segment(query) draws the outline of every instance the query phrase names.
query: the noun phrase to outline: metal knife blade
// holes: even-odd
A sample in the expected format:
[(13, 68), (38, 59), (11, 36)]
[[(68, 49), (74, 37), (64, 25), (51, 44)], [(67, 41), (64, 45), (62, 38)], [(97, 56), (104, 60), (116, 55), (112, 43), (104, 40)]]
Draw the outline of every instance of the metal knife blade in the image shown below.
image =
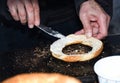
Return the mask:
[(50, 27), (48, 27), (44, 25), (41, 25), (36, 27), (38, 28), (51, 36), (58, 38), (64, 38), (65, 36), (59, 32), (54, 30)]
[(120, 36), (120, 33), (110, 33), (112, 34), (108, 34), (108, 36)]

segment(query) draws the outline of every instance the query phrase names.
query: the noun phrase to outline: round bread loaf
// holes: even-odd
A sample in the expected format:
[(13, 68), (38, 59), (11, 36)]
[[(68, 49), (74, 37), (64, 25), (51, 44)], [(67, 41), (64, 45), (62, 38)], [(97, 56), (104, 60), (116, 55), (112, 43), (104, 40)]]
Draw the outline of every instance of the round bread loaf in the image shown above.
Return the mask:
[[(51, 44), (50, 49), (50, 50), (52, 54), (52, 56), (56, 58), (67, 62), (71, 62), (84, 61), (92, 59), (96, 57), (101, 53), (103, 49), (103, 45), (102, 41), (99, 40), (93, 37), (88, 38), (84, 35), (79, 35), (71, 34), (63, 38), (57, 40)], [(81, 54), (75, 54), (71, 55), (73, 54), (69, 55), (62, 52), (64, 51), (62, 51), (64, 47), (74, 44), (80, 44), (78, 43), (92, 47), (92, 51), (91, 49), (89, 52)]]
[(61, 74), (57, 73), (28, 73), (24, 74), (20, 74), (10, 78), (3, 81), (2, 83), (81, 83), (81, 81), (73, 77)]

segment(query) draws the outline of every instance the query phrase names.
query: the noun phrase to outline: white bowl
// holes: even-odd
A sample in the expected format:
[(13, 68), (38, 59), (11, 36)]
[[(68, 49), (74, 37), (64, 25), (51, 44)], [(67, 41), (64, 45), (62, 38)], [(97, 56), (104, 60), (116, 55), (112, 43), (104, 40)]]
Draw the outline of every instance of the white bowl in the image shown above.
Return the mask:
[(111, 56), (103, 58), (97, 61), (94, 66), (94, 70), (95, 72), (98, 76), (99, 83), (120, 83), (120, 55), (113, 55), (115, 56)]

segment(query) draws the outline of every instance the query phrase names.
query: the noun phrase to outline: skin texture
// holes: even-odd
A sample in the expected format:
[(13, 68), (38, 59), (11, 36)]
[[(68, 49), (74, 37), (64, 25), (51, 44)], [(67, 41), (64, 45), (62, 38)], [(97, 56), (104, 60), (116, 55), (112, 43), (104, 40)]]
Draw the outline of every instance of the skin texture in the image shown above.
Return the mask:
[(40, 12), (40, 9), (38, 4), (38, 0), (7, 0), (7, 4), (10, 12), (14, 20), (19, 21), (23, 24), (28, 23), (29, 28), (33, 28), (35, 24), (37, 27), (40, 23), (40, 14), (39, 16)]
[(108, 35), (108, 29), (110, 20), (110, 16), (98, 5), (100, 4), (97, 4), (94, 0), (90, 0), (85, 2), (81, 5), (79, 13), (79, 17), (83, 25), (83, 29), (79, 31), (78, 31), (74, 34), (85, 34), (89, 37), (93, 36), (94, 37), (98, 39), (102, 39)]
[[(85, 34), (89, 37), (93, 36), (94, 37), (98, 39), (102, 39), (107, 36), (108, 32), (109, 23), (110, 21), (110, 17), (94, 0), (89, 0), (85, 2), (80, 6), (79, 17), (83, 25), (83, 29), (79, 31), (78, 31), (74, 34)], [(40, 25), (40, 8), (38, 4), (38, 0), (7, 0), (7, 4), (10, 12), (12, 16), (15, 19), (13, 20), (19, 21), (23, 24), (28, 23), (29, 28), (34, 28), (32, 27)]]

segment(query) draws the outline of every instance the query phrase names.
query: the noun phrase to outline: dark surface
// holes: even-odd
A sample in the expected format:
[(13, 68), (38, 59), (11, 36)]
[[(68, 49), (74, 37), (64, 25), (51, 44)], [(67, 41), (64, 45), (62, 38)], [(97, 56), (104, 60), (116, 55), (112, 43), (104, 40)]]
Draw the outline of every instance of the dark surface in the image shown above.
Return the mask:
[[(24, 48), (28, 47), (29, 48), (34, 46), (38, 44), (39, 44), (40, 40), (45, 38), (47, 40), (54, 40), (56, 39), (48, 35), (39, 29), (35, 27), (33, 29), (29, 29), (27, 25), (28, 24), (24, 25), (23, 25), (19, 22), (10, 21), (0, 22), (0, 52), (3, 51), (1, 52), (5, 51), (4, 52), (6, 51), (7, 52), (14, 49), (14, 50), (20, 48)], [(62, 21), (56, 18), (55, 20), (54, 18), (54, 22), (52, 21), (44, 23), (47, 24), (44, 26), (52, 27), (52, 29), (58, 31), (63, 34), (66, 35), (76, 32), (76, 31), (81, 29), (82, 26), (79, 20), (79, 18), (75, 15), (67, 15), (67, 18), (63, 15), (65, 17)], [(44, 42), (46, 42), (45, 40)], [(54, 23), (55, 22), (57, 23)]]
[(100, 56), (96, 58), (89, 61), (81, 62), (76, 62), (72, 63), (64, 62), (55, 58), (51, 56), (51, 54), (49, 50), (49, 47), (52, 42), (47, 40), (47, 41), (43, 38), (39, 44), (38, 46), (35, 46), (31, 48), (23, 49), (19, 49), (8, 52), (0, 53), (0, 81), (5, 80), (5, 79), (10, 77), (21, 73), (32, 72), (55, 72), (64, 74), (76, 77), (83, 81), (83, 83), (95, 83), (97, 82), (97, 78), (93, 70), (93, 66), (95, 62), (99, 59), (104, 57), (109, 56), (116, 54), (120, 54), (120, 44), (119, 39), (120, 41), (120, 36), (116, 36), (112, 37), (109, 36), (109, 37), (104, 40), (103, 39), (104, 45), (104, 49)]

